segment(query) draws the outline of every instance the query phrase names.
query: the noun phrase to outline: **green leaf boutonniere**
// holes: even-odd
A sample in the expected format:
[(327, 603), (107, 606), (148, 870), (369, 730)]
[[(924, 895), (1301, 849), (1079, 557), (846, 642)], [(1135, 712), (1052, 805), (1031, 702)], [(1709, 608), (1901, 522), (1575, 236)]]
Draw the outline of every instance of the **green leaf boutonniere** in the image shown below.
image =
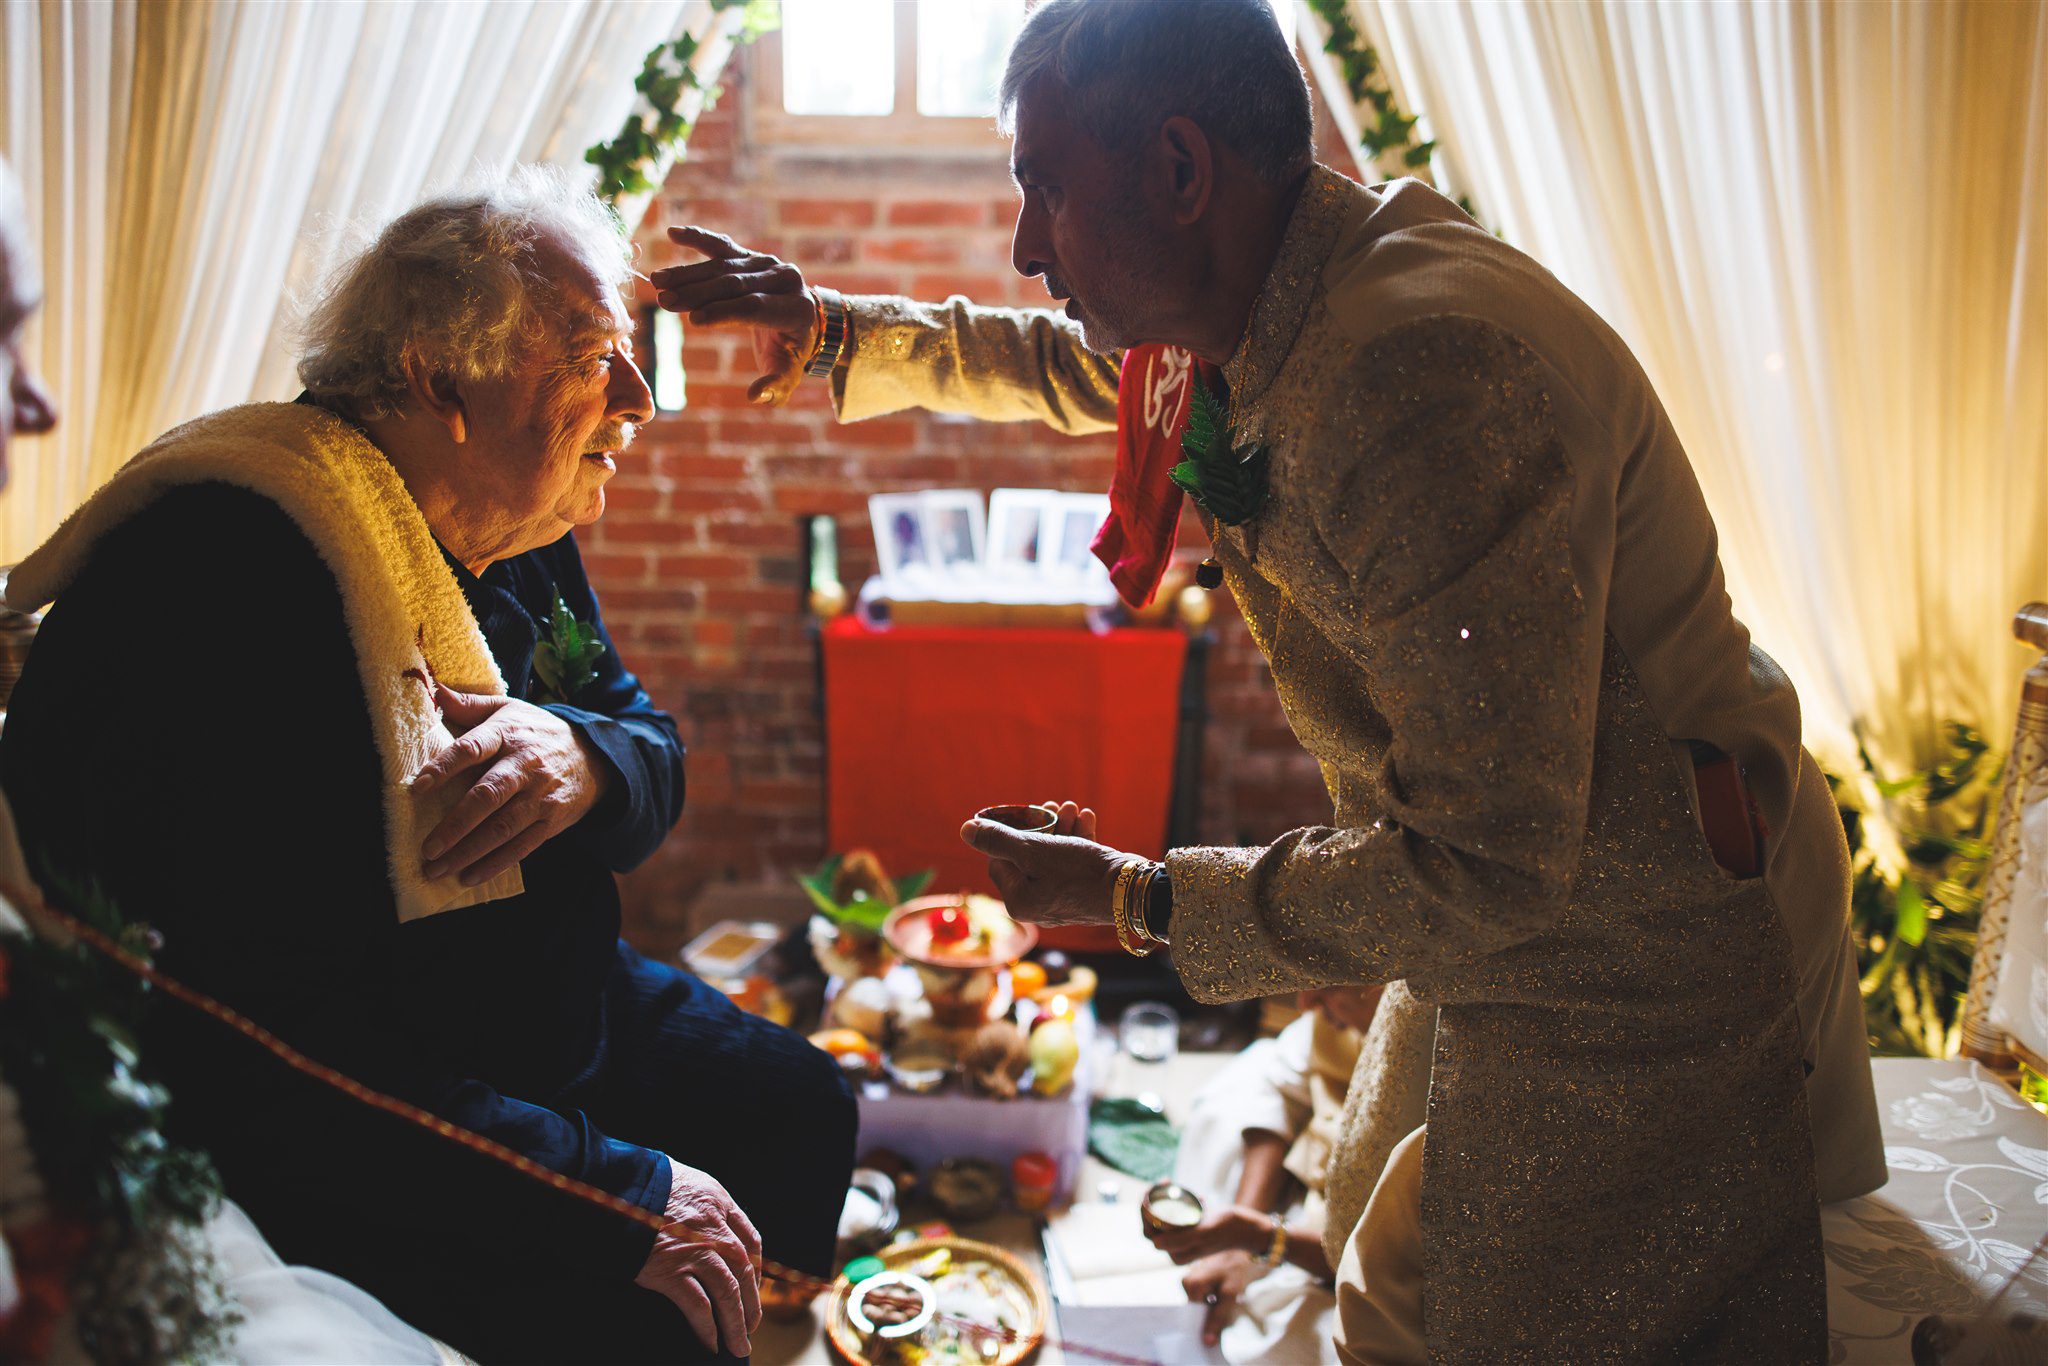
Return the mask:
[(606, 649), (594, 627), (576, 619), (559, 593), (534, 652), (533, 669), (547, 691), (541, 700), (566, 704), (596, 677), (595, 665)]
[(1269, 452), (1263, 443), (1238, 444), (1223, 400), (1197, 375), (1192, 382), (1189, 413), (1182, 435), (1183, 460), (1170, 471), (1171, 480), (1195, 500), (1197, 505), (1225, 526), (1239, 526), (1258, 516), (1268, 497)]

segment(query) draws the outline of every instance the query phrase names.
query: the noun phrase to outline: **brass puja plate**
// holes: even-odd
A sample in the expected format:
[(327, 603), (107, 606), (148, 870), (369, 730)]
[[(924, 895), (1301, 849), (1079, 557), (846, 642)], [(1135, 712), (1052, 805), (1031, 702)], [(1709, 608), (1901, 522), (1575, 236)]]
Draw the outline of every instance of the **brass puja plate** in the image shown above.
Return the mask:
[[(1042, 1342), (1051, 1314), (1051, 1302), (1042, 1278), (1011, 1252), (987, 1243), (951, 1236), (916, 1240), (883, 1249), (878, 1255), (888, 1271), (924, 1275), (916, 1268), (937, 1252), (949, 1253), (949, 1265), (942, 1273), (923, 1276), (937, 1286), (940, 1316), (914, 1338), (903, 1342), (869, 1343), (847, 1315), (853, 1286), (842, 1277), (834, 1286), (826, 1316), (827, 1336), (836, 1352), (852, 1366), (890, 1366), (898, 1362), (917, 1362), (921, 1366), (1014, 1366), (1028, 1359)], [(971, 1329), (950, 1329), (946, 1317), (960, 1298), (994, 1307), (998, 1322), (1016, 1332), (1015, 1340), (1002, 1343), (994, 1355), (983, 1355)], [(991, 1322), (985, 1307), (982, 1311), (958, 1315), (984, 1325)]]

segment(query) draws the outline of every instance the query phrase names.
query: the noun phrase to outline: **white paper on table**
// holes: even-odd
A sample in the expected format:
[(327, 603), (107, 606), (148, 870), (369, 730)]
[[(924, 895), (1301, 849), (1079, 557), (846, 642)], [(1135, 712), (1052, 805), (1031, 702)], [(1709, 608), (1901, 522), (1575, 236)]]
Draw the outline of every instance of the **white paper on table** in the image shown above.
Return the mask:
[(1144, 1238), (1136, 1204), (1079, 1203), (1050, 1221), (1045, 1235), (1071, 1283), (1071, 1302), (1080, 1305), (1174, 1306), (1188, 1303), (1181, 1281), (1183, 1270)]
[(1090, 1346), (1123, 1355), (1144, 1357), (1173, 1366), (1221, 1366), (1227, 1359), (1199, 1340), (1203, 1308), (1182, 1303), (1178, 1308), (1117, 1306), (1096, 1307), (1061, 1305), (1058, 1312), (1062, 1355), (1073, 1366), (1095, 1360), (1087, 1350)]

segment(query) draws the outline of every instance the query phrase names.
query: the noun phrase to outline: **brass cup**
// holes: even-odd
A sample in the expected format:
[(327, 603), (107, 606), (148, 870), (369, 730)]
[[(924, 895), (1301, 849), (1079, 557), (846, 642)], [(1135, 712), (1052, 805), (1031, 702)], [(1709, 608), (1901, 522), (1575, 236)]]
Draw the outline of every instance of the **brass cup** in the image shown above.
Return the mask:
[[(1160, 1181), (1147, 1190), (1140, 1204), (1141, 1221), (1147, 1233), (1155, 1235), (1170, 1231), (1191, 1228), (1200, 1223), (1203, 1211), (1202, 1202), (1193, 1193), (1170, 1181)], [(1185, 1202), (1194, 1209), (1194, 1220), (1161, 1218), (1156, 1208), (1170, 1204)]]
[(999, 805), (982, 809), (976, 813), (976, 819), (987, 820), (1010, 828), (1029, 833), (1050, 832), (1057, 826), (1057, 814), (1043, 807), (1027, 805)]

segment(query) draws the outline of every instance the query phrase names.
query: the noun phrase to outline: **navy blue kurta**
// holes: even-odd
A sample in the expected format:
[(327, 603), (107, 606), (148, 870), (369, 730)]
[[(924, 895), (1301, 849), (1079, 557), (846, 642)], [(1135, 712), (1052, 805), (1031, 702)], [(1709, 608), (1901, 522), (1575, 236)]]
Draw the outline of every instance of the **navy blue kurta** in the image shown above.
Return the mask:
[[(399, 925), (387, 876), (377, 754), (334, 579), (293, 522), (260, 496), (219, 484), (176, 490), (111, 534), (47, 617), (14, 698), (0, 751), (0, 773), (37, 874), (96, 884), (128, 915), (163, 932), (162, 966), (253, 1016), (308, 1053), (651, 1211), (665, 1207), (670, 1155), (720, 1178), (761, 1228), (772, 1259), (824, 1272), (853, 1148), (854, 1104), (830, 1060), (795, 1035), (736, 1011), (720, 993), (621, 944), (615, 878), (656, 849), (682, 809), (684, 756), (675, 731), (611, 647), (572, 537), (492, 566), (481, 579), (454, 567), (513, 697), (532, 695), (535, 633), (558, 593), (607, 643), (594, 681), (551, 709), (582, 732), (612, 771), (608, 794), (585, 819), (523, 861), (524, 895)], [(666, 1300), (630, 1285), (650, 1247), (650, 1234), (301, 1079), (212, 1023), (165, 1004), (153, 1014), (147, 1056), (174, 1092), (173, 1129), (213, 1153), (234, 1195), (285, 1256), (348, 1275), (416, 1325), (483, 1359), (687, 1357), (694, 1349), (687, 1324)]]

